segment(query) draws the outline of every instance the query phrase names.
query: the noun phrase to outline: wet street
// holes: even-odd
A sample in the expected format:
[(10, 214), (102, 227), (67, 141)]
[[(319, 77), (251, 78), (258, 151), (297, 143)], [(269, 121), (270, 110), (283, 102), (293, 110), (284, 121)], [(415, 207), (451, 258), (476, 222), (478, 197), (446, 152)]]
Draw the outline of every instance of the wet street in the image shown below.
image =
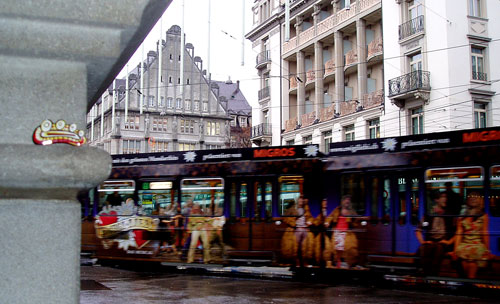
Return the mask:
[(287, 280), (266, 280), (220, 276), (211, 276), (181, 273), (149, 272), (142, 272), (108, 267), (94, 266), (81, 266), (81, 289), (80, 300), (82, 304), (147, 303), (293, 303), (301, 304), (312, 303), (499, 303), (491, 299), (481, 299), (469, 296), (461, 296), (450, 294), (442, 294), (409, 289), (399, 290), (391, 288), (381, 288), (336, 284), (298, 282)]

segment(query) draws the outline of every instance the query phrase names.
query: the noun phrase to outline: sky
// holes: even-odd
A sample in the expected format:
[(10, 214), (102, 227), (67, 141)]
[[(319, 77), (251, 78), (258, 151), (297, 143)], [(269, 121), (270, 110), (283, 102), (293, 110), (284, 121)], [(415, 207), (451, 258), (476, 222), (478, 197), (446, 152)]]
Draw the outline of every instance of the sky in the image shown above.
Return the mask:
[[(204, 70), (208, 68), (208, 47), (209, 43), (208, 21), (209, 1), (211, 6), (210, 47), (210, 72), (212, 76), (212, 80), (223, 81), (230, 79), (234, 82), (240, 79), (240, 87), (249, 104), (254, 108), (258, 105), (257, 96), (258, 84), (257, 71), (255, 67), (255, 59), (257, 55), (252, 49), (251, 41), (244, 39), (244, 35), (251, 30), (252, 22), (252, 10), (253, 0), (173, 0), (161, 18), (144, 41), (144, 51), (145, 55), (150, 50), (156, 50), (156, 43), (160, 38), (160, 34), (165, 40), (165, 34), (172, 25), (182, 26), (182, 5), (184, 1), (184, 32), (186, 36), (186, 43), (193, 43), (195, 56), (202, 57)], [(142, 52), (140, 46), (129, 62), (130, 70), (140, 62)], [(244, 63), (242, 66), (242, 36), (244, 40)], [(245, 13), (244, 18), (245, 26), (243, 30), (243, 4)], [(125, 68), (119, 76), (125, 78)]]

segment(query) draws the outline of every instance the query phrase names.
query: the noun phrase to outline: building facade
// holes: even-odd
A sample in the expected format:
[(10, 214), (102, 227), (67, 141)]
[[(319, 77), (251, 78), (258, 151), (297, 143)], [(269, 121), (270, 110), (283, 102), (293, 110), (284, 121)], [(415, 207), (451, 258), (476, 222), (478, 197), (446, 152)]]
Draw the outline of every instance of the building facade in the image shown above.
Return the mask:
[[(165, 39), (156, 51), (149, 51), (145, 60), (131, 71), (125, 79), (116, 79), (88, 114), (87, 121), (87, 132), (90, 145), (98, 146), (112, 154), (121, 154), (225, 148), (231, 145), (231, 123), (234, 118), (230, 114), (233, 102), (219, 93), (227, 91), (226, 87), (231, 85), (224, 82), (213, 82), (206, 74), (201, 57), (195, 56), (193, 44), (185, 44), (184, 61), (184, 72), (181, 77), (181, 28), (174, 25), (166, 33)], [(238, 89), (238, 99), (246, 100)]]
[(245, 36), (252, 41), (257, 57), (256, 69), (261, 79), (261, 90), (259, 94), (260, 115), (254, 115), (254, 125), (270, 126), (268, 136), (251, 136), (256, 145), (310, 144), (319, 144), (322, 151), (327, 151), (329, 143), (333, 142), (454, 130), (498, 125), (500, 121), (498, 117), (498, 72), (493, 68), (498, 60), (495, 33), (498, 26), (500, 11), (494, 9), (496, 2), (489, 0), (432, 1), (420, 0), (332, 0), (289, 1), (289, 10), (286, 9), (286, 1), (256, 0), (253, 7), (255, 27)]

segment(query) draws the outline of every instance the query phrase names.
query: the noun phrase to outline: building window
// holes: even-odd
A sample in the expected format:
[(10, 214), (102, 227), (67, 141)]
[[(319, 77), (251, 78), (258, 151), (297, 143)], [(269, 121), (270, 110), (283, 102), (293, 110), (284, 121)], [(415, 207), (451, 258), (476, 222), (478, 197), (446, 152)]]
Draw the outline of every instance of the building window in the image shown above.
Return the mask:
[(122, 148), (123, 154), (131, 154), (140, 153), (141, 140), (123, 140), (122, 144), (123, 144)]
[(354, 141), (355, 139), (355, 129), (354, 124), (350, 125), (349, 125), (345, 127), (344, 128), (344, 135), (345, 141)]
[(151, 152), (164, 152), (168, 151), (168, 143), (163, 141), (157, 141), (149, 147), (151, 147), (150, 153)]
[(176, 107), (177, 109), (181, 109), (182, 107), (182, 100), (179, 98), (177, 98), (176, 101)]
[(208, 102), (206, 101), (203, 102), (203, 107), (202, 111), (204, 112), (208, 112)]
[(312, 135), (308, 135), (306, 136), (305, 136), (301, 139), (303, 140), (303, 144), (312, 144)]
[(221, 146), (219, 145), (215, 145), (207, 144), (206, 147), (207, 150), (210, 150), (221, 149)]
[(195, 111), (199, 111), (200, 109), (200, 102), (197, 100), (195, 100), (194, 103), (194, 109)]
[(161, 96), (160, 98), (160, 102), (159, 107), (162, 107), (162, 109), (165, 105), (165, 101), (164, 96)]
[(194, 127), (195, 121), (193, 120), (187, 120), (181, 119), (180, 122), (180, 133), (189, 134), (194, 134)]
[(422, 56), (420, 52), (415, 54), (414, 54), (409, 57), (410, 63), (410, 72), (422, 71)]
[(150, 106), (148, 107), (154, 107), (155, 105), (155, 96), (149, 95), (151, 96), (148, 96), (149, 101), (148, 105)]
[(140, 119), (139, 115), (129, 114), (125, 122), (125, 129), (130, 130), (137, 130), (139, 129)]
[(157, 117), (153, 117), (152, 131), (162, 131), (166, 132), (167, 130), (167, 118)]
[(191, 151), (195, 149), (195, 144), (189, 143), (180, 143), (178, 144), (179, 146), (179, 151)]
[(289, 140), (285, 142), (286, 147), (287, 146), (291, 146), (295, 144), (294, 140), (292, 139), (293, 140)]
[(186, 83), (188, 86), (190, 83), (190, 79), (188, 77)]
[(168, 99), (167, 97), (167, 108), (172, 108), (173, 106), (173, 98), (169, 97)]
[(469, 15), (471, 16), (478, 17), (482, 17), (481, 2), (481, 0), (468, 0), (469, 2)]
[(231, 115), (231, 119), (232, 119), (230, 122), (230, 126), (235, 127), (237, 125), (236, 122), (237, 117), (233, 115)]
[(375, 118), (377, 119), (369, 120), (368, 123), (369, 139), (381, 138), (380, 137), (380, 120), (379, 118)]
[(220, 135), (220, 123), (218, 122), (207, 122), (206, 127), (206, 135), (210, 135), (212, 136), (216, 135)]
[(411, 122), (411, 134), (414, 135), (419, 134), (423, 134), (423, 111), (422, 107), (417, 107), (419, 108), (412, 109), (411, 112), (411, 118), (410, 116)]
[(190, 111), (191, 109), (191, 100), (185, 100), (185, 110), (186, 110)]
[(305, 101), (305, 114), (307, 114), (313, 112), (314, 108), (313, 102), (311, 100), (307, 99)]
[(486, 114), (487, 108), (487, 104), (483, 103), (475, 102), (474, 105), (474, 118), (475, 128), (486, 128), (487, 123)]
[(330, 144), (332, 143), (332, 131), (330, 130), (331, 131), (326, 131), (322, 133), (323, 148), (323, 152), (327, 154), (329, 153)]
[(472, 74), (472, 79), (474, 80), (487, 81), (487, 74), (485, 73), (484, 66), (484, 49), (472, 45), (471, 50)]
[(423, 15), (423, 9), (422, 0), (414, 0), (409, 2), (408, 6), (409, 20), (412, 20), (418, 17)]
[(245, 127), (247, 126), (247, 122), (246, 117), (242, 116), (243, 117), (239, 117), (240, 127)]
[(169, 76), (169, 83), (172, 83), (172, 78), (173, 77)]

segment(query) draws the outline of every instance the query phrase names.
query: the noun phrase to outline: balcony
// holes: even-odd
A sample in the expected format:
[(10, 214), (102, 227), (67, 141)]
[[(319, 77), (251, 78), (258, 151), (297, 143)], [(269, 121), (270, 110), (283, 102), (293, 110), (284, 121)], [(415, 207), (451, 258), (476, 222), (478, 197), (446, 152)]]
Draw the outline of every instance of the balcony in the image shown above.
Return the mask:
[(316, 112), (314, 111), (309, 113), (301, 115), (301, 127), (306, 127), (314, 124), (314, 123), (316, 119)]
[(372, 41), (368, 44), (367, 57), (368, 61), (373, 61), (375, 58), (380, 56), (380, 59), (382, 59), (383, 45), (383, 41), (381, 37), (377, 37)]
[(383, 105), (384, 99), (384, 92), (383, 90), (379, 90), (368, 94), (364, 94), (362, 98), (361, 99), (361, 105), (363, 109), (368, 109), (377, 107)]
[(333, 102), (331, 105), (325, 108), (322, 108), (320, 111), (319, 118), (321, 122), (324, 122), (332, 119), (335, 118), (335, 105)]
[(267, 63), (271, 63), (270, 52), (271, 51), (267, 50), (260, 53), (256, 56), (256, 69), (258, 69), (263, 68), (267, 66)]
[(266, 98), (269, 98), (270, 96), (270, 87), (268, 86), (258, 91), (258, 100), (260, 101)]
[(358, 56), (355, 49), (352, 49), (346, 53), (344, 57), (345, 61), (345, 67), (352, 65), (358, 62)]
[(297, 128), (298, 122), (297, 117), (290, 119), (285, 122), (285, 132), (287, 132), (295, 130)]
[(359, 104), (358, 100), (347, 100), (349, 101), (340, 102), (340, 116), (343, 116), (348, 115), (354, 113), (358, 111), (358, 104)]
[(283, 54), (291, 55), (290, 52), (294, 51), (296, 48), (312, 42), (316, 40), (318, 36), (320, 36), (328, 32), (333, 32), (334, 28), (338, 25), (345, 22), (354, 22), (356, 17), (362, 16), (364, 12), (369, 12), (374, 9), (377, 5), (381, 5), (382, 0), (359, 0), (350, 4), (350, 7), (339, 10), (336, 14), (330, 15), (316, 25), (305, 30), (297, 36), (291, 37), (289, 41), (283, 43)]
[(253, 142), (259, 146), (266, 146), (271, 144), (272, 140), (272, 125), (268, 123), (262, 123), (252, 127), (251, 136), (251, 138), (252, 142)]
[(296, 90), (297, 88), (297, 80), (295, 76), (294, 75), (290, 75), (289, 83), (290, 85), (289, 91)]
[(430, 84), (430, 72), (418, 70), (402, 76), (389, 80), (389, 92), (388, 97), (392, 99), (407, 99), (415, 93), (424, 92), (428, 93), (431, 89)]
[(415, 18), (407, 22), (400, 25), (399, 28), (399, 41), (403, 40), (416, 34), (425, 32), (424, 31), (424, 17), (423, 15)]

